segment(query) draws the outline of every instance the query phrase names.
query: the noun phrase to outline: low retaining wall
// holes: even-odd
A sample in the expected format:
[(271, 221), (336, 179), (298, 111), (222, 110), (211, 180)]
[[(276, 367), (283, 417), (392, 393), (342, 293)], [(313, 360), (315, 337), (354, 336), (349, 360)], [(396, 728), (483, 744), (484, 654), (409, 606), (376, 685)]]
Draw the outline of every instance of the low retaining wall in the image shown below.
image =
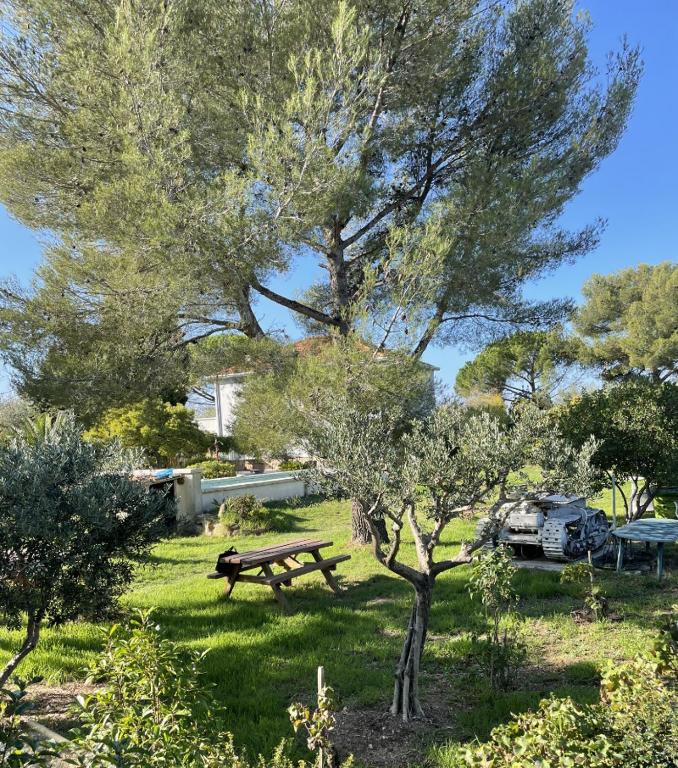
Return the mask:
[(174, 469), (169, 477), (155, 477), (156, 473), (149, 470), (139, 470), (134, 476), (152, 485), (158, 485), (164, 489), (170, 486), (177, 506), (177, 530), (182, 531), (189, 531), (201, 526), (203, 513), (212, 513), (225, 499), (247, 495), (253, 495), (261, 501), (273, 501), (305, 496), (314, 489), (304, 480), (292, 475), (284, 477), (269, 477), (265, 474), (254, 476), (249, 475), (247, 480), (238, 483), (238, 478), (224, 478), (224, 485), (215, 484), (203, 489), (201, 471), (197, 469)]
[(202, 491), (202, 512), (211, 512), (226, 499), (247, 495), (252, 495), (262, 501), (284, 500), (296, 497), (304, 497), (307, 493), (307, 485), (305, 481), (294, 477), (265, 479), (267, 475), (263, 474), (260, 481), (255, 482), (251, 481), (240, 483), (230, 483), (221, 487), (213, 487)]
[(202, 514), (202, 501), (201, 488), (202, 472), (198, 469), (172, 469), (168, 477), (163, 474), (171, 470), (137, 470), (132, 474), (135, 478), (152, 486), (156, 486), (162, 491), (170, 491), (176, 503), (176, 515), (177, 531), (190, 530), (198, 523)]

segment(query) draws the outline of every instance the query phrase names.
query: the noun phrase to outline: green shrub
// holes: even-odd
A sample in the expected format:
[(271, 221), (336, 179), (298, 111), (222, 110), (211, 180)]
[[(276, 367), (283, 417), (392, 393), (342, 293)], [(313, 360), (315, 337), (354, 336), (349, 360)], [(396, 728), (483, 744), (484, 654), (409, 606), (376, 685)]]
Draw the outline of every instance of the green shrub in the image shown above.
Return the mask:
[(173, 501), (131, 478), (132, 458), (116, 444), (96, 445), (84, 440), (73, 413), (37, 416), (8, 444), (0, 444), (0, 610), (3, 624), (11, 629), (23, 628), (24, 640), (0, 670), (0, 688), (13, 677), (16, 667), (37, 647), (42, 626), (57, 626), (84, 618), (95, 622), (105, 619), (117, 610), (119, 598), (133, 581), (136, 564), (147, 559), (153, 545), (167, 534), (167, 520), (175, 512)]
[(214, 460), (207, 460), (193, 464), (188, 468), (195, 469), (201, 469), (203, 479), (215, 479), (225, 477), (234, 477), (236, 473), (235, 465), (231, 462), (226, 462)]
[[(61, 745), (35, 741), (27, 731), (22, 716), (28, 708), (24, 683), (0, 691), (0, 766), (8, 768), (34, 768), (56, 764), (50, 760), (57, 754), (63, 758), (62, 764), (82, 768), (179, 768), (332, 768), (336, 765), (329, 732), (334, 725), (334, 715), (326, 690), (316, 711), (298, 705), (289, 709), (295, 730), (303, 726), (308, 733), (307, 745), (316, 754), (312, 765), (303, 760), (292, 762), (287, 755), (287, 742), (283, 740), (268, 759), (260, 756), (254, 764), (236, 750), (231, 734), (224, 727), (228, 712), (216, 701), (212, 686), (205, 681), (203, 662), (207, 653), (185, 648), (165, 639), (149, 613), (138, 612), (126, 628), (117, 624), (105, 633), (105, 650), (90, 670), (89, 681), (101, 684), (95, 694), (79, 698), (75, 714), (82, 725), (71, 733), (71, 740)], [(350, 758), (343, 767), (350, 768)]]
[[(90, 679), (104, 685), (95, 695), (80, 699), (79, 717), (82, 724), (68, 748), (70, 764), (90, 768), (108, 768), (119, 765), (128, 768), (183, 766), (187, 768), (248, 768), (248, 762), (236, 752), (231, 734), (224, 729), (226, 714), (216, 701), (212, 687), (204, 679), (203, 662), (206, 652), (183, 648), (164, 638), (149, 614), (139, 613), (127, 630), (117, 625), (109, 632), (105, 651), (92, 669)], [(279, 768), (292, 768), (282, 744), (271, 760), (260, 764)]]
[(552, 698), (542, 701), (537, 711), (519, 715), (509, 722), (494, 729), (488, 742), (459, 747), (449, 756), (448, 768), (526, 768), (536, 766), (559, 768), (579, 766), (593, 768), (673, 768), (678, 764), (678, 722), (674, 714), (678, 709), (678, 653), (674, 639), (668, 638), (657, 643), (653, 653), (623, 665), (609, 666), (604, 672), (601, 684), (601, 703), (582, 707), (569, 698), (561, 699)]
[(199, 429), (194, 420), (193, 412), (181, 404), (171, 404), (158, 399), (149, 399), (128, 406), (112, 408), (104, 413), (98, 423), (86, 432), (85, 436), (89, 441), (106, 443), (117, 440), (123, 447), (143, 450), (150, 466), (171, 466), (180, 463), (182, 457), (203, 453), (209, 448), (211, 441), (208, 434)]
[(506, 690), (510, 687), (517, 669), (523, 663), (526, 651), (524, 643), (520, 639), (515, 623), (510, 621), (511, 615), (518, 600), (518, 596), (513, 585), (516, 569), (512, 562), (512, 551), (506, 546), (499, 546), (493, 550), (481, 554), (473, 563), (469, 587), (471, 597), (480, 601), (483, 607), (486, 625), (485, 639), (474, 638), (473, 653), (480, 665), (487, 672), (492, 688)]
[(227, 499), (223, 502), (219, 510), (219, 520), (223, 527), (231, 534), (257, 534), (272, 530), (273, 522), (271, 514), (255, 496), (251, 494)]
[(567, 564), (561, 573), (560, 580), (562, 584), (572, 584), (579, 585), (587, 612), (597, 621), (608, 614), (608, 602), (601, 587), (595, 583), (593, 566), (586, 562)]
[(303, 462), (299, 460), (294, 459), (290, 459), (281, 462), (278, 468), (282, 471), (298, 471), (309, 468), (312, 462)]
[(23, 719), (23, 715), (30, 711), (31, 705), (26, 698), (28, 684), (24, 681), (17, 678), (13, 685), (0, 689), (0, 765), (4, 768), (21, 768), (30, 766), (34, 767), (48, 765), (50, 750), (46, 744), (40, 742), (36, 736), (26, 729)]
[(76, 733), (77, 765), (105, 766), (110, 765), (196, 765), (200, 757), (221, 758), (226, 766), (236, 763), (231, 736), (219, 729), (219, 721), (223, 716), (216, 706), (210, 689), (205, 683), (199, 666), (204, 654), (194, 650), (182, 649), (160, 636), (149, 615), (140, 614), (133, 620), (129, 632), (116, 624), (109, 633), (105, 650), (91, 671), (90, 680), (105, 684), (100, 692), (79, 700), (81, 707), (79, 715), (82, 726)]
[(659, 637), (654, 643), (649, 658), (650, 662), (654, 665), (654, 673), (659, 676), (672, 678), (678, 681), (678, 605), (673, 605), (671, 617), (662, 628), (662, 631)]

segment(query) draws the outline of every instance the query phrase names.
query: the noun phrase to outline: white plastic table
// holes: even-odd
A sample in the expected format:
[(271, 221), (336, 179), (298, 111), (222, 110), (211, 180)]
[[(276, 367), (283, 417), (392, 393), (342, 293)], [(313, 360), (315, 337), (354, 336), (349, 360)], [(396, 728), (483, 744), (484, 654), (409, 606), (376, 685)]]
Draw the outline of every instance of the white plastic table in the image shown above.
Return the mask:
[[(658, 519), (645, 519), (634, 521), (612, 531), (612, 535), (621, 540), (634, 541), (657, 544), (657, 578), (661, 579), (663, 575), (664, 561), (664, 544), (678, 541), (678, 520)], [(623, 541), (620, 541), (617, 558), (617, 571), (621, 571), (623, 564)]]

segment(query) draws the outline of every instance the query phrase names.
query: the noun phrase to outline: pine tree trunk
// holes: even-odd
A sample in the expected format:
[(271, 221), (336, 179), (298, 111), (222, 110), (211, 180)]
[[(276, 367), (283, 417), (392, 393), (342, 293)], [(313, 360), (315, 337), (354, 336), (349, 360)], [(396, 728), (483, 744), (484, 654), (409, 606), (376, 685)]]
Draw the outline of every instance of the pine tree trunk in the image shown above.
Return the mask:
[(9, 661), (0, 674), (0, 688), (3, 688), (21, 662), (36, 646), (38, 642), (40, 630), (40, 620), (33, 616), (29, 616), (26, 633), (23, 644), (17, 653)]
[(392, 715), (398, 715), (406, 722), (417, 717), (423, 717), (424, 713), (419, 700), (419, 678), (420, 664), (428, 628), (433, 582), (428, 580), (422, 584), (415, 585), (415, 598), (406, 635), (399, 662), (396, 669), (395, 678), (394, 694), (391, 709)]
[(235, 303), (240, 317), (241, 329), (246, 336), (252, 339), (263, 339), (266, 335), (260, 325), (252, 308), (250, 297), (250, 289), (248, 285), (236, 292)]
[(353, 499), (351, 503), (351, 542), (358, 544), (368, 544), (371, 539), (371, 534), (368, 522), (363, 510), (363, 506), (359, 500)]
[[(352, 499), (351, 504), (351, 543), (364, 545), (370, 543), (371, 539), (371, 529), (369, 523), (365, 514), (363, 504), (357, 499)], [(389, 543), (389, 539), (384, 519), (376, 519), (373, 522), (379, 533), (382, 543)]]

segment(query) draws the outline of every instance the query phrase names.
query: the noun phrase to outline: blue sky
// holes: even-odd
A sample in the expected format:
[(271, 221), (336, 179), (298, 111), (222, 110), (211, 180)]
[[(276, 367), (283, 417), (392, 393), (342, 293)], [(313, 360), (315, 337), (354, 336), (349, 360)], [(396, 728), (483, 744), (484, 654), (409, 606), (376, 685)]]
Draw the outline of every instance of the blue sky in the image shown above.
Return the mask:
[[(601, 215), (608, 222), (599, 247), (575, 265), (569, 265), (527, 288), (526, 295), (537, 298), (569, 296), (579, 300), (582, 283), (593, 273), (607, 273), (643, 262), (675, 261), (678, 253), (678, 71), (678, 0), (584, 0), (579, 7), (589, 10), (594, 24), (590, 37), (590, 53), (594, 62), (604, 68), (607, 52), (617, 47), (623, 35), (642, 47), (645, 70), (628, 129), (617, 151), (605, 161), (598, 172), (585, 181), (581, 195), (571, 202), (563, 217), (564, 225), (577, 229)], [(11, 219), (0, 205), (0, 278), (16, 275), (21, 281), (28, 281), (41, 256), (40, 243), (35, 234)], [(442, 384), (451, 385), (457, 370), (472, 354), (453, 348), (429, 350), (425, 359), (439, 367)], [(298, 335), (298, 330), (280, 308), (267, 303), (261, 307), (265, 327), (288, 328), (291, 334)], [(304, 275), (292, 274), (285, 279), (287, 291), (302, 279)], [(7, 379), (0, 369), (0, 391), (8, 389)]]

